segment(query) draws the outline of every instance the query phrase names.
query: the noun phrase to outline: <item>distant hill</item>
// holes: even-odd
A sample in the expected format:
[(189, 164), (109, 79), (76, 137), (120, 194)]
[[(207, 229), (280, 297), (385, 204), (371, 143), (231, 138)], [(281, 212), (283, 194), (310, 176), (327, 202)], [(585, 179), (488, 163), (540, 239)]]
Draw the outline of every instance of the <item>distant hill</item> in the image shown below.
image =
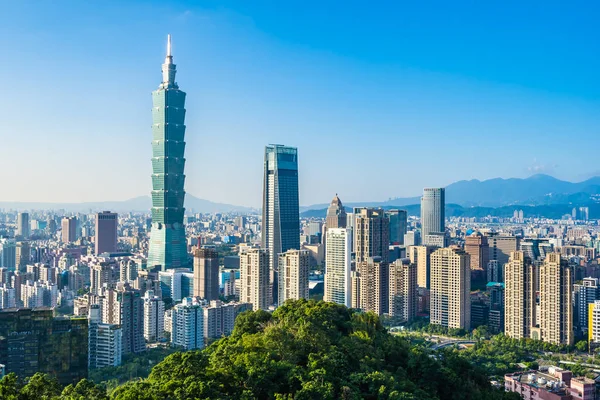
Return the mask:
[[(496, 178), (482, 181), (478, 180), (464, 180), (453, 183), (446, 187), (446, 204), (457, 204), (464, 207), (499, 207), (517, 205), (525, 206), (573, 204), (574, 205), (586, 205), (596, 203), (596, 199), (600, 198), (600, 177), (594, 177), (582, 182), (574, 183), (557, 179), (548, 175), (538, 174), (525, 179), (515, 178), (506, 179)], [(343, 203), (349, 207), (365, 206), (370, 207), (403, 207), (420, 203), (420, 197), (408, 197), (391, 199), (387, 201), (379, 202)], [(327, 208), (328, 204), (317, 204), (301, 208), (305, 210), (316, 210)]]
[[(505, 218), (511, 218), (515, 210), (523, 210), (525, 218), (534, 217), (541, 217), (559, 219), (566, 214), (571, 214), (573, 204), (563, 204), (523, 206), (483, 207), (464, 207), (457, 204), (446, 204), (445, 211), (447, 217), (474, 217), (479, 218), (489, 216)], [(384, 209), (402, 209), (407, 211), (409, 216), (420, 216), (420, 204), (414, 204), (405, 206), (398, 205), (394, 206), (383, 206)], [(307, 210), (301, 213), (301, 217), (306, 218), (325, 218), (327, 210), (327, 208), (316, 210)], [(600, 219), (600, 204), (589, 204), (590, 219)], [(347, 212), (352, 212), (352, 207), (345, 207)]]
[[(151, 200), (149, 196), (140, 196), (129, 200), (121, 201), (89, 202), (79, 203), (55, 203), (33, 202), (0, 202), (0, 209), (31, 210), (63, 210), (73, 212), (84, 212), (108, 210), (118, 212), (141, 211), (149, 211), (151, 207)], [(213, 202), (199, 198), (186, 193), (185, 204), (186, 211), (205, 213), (224, 212), (246, 212), (255, 211), (252, 208), (227, 204)]]

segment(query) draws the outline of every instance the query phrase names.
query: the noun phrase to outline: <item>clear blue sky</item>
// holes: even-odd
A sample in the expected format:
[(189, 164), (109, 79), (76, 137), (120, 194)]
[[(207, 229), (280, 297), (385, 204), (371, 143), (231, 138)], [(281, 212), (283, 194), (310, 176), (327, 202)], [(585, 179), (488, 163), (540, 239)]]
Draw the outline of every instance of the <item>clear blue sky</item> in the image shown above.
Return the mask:
[(268, 143), (280, 143), (299, 147), (301, 205), (329, 201), (337, 191), (343, 201), (384, 200), (391, 197), (419, 195), (423, 186), (443, 186), (461, 179), (528, 176), (539, 171), (570, 180), (581, 180), (598, 173), (597, 154), (600, 142), (600, 45), (598, 25), (599, 2), (533, 1), (374, 2), (356, 1), (177, 1), (147, 2), (73, 1), (1, 1), (0, 35), (2, 91), (0, 98), (0, 201), (85, 201), (120, 200), (150, 193), (151, 92), (160, 84), (167, 34), (171, 32), (180, 88), (188, 93), (186, 191), (204, 199), (257, 207), (261, 201), (263, 146)]

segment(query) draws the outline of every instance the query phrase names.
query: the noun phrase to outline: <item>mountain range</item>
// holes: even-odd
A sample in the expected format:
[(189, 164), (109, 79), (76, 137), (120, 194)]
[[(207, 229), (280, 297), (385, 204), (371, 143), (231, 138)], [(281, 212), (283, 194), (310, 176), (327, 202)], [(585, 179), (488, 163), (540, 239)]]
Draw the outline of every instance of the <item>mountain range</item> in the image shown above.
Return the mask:
[[(497, 178), (481, 181), (476, 179), (458, 181), (447, 186), (445, 193), (446, 204), (455, 204), (465, 207), (500, 207), (517, 205), (524, 206), (556, 205), (563, 204), (585, 205), (596, 202), (600, 195), (600, 177), (594, 177), (584, 181), (576, 183), (560, 180), (551, 176), (542, 174), (537, 174), (527, 178), (511, 178), (507, 179)], [(348, 207), (364, 206), (377, 207), (387, 207), (412, 205), (420, 203), (420, 196), (414, 197), (396, 198), (381, 202), (344, 203)], [(304, 207), (301, 211), (325, 209), (329, 204), (323, 203)]]
[[(0, 202), (0, 209), (33, 210), (63, 210), (71, 212), (84, 212), (108, 210), (116, 212), (143, 211), (149, 211), (151, 207), (151, 200), (149, 196), (140, 196), (128, 200), (122, 201), (89, 202), (77, 203), (57, 203), (35, 202)], [(190, 194), (186, 194), (185, 201), (185, 207), (188, 211), (205, 213), (226, 212), (246, 212), (257, 211), (253, 208), (213, 202), (208, 200), (198, 198)]]
[[(576, 183), (560, 180), (549, 175), (537, 174), (525, 179), (515, 178), (506, 179), (498, 178), (486, 180), (464, 180), (453, 183), (446, 187), (446, 204), (464, 208), (489, 208), (516, 207), (562, 206), (560, 213), (570, 206), (593, 205), (600, 199), (600, 176)], [(32, 210), (37, 209), (51, 209), (75, 212), (84, 212), (104, 210), (110, 210), (118, 212), (139, 211), (148, 211), (151, 206), (150, 196), (141, 196), (129, 200), (79, 203), (13, 202), (0, 202), (0, 209)], [(186, 193), (185, 205), (186, 210), (205, 213), (224, 212), (245, 212), (258, 211), (253, 208), (213, 202)], [(369, 202), (343, 203), (348, 207), (364, 206), (389, 208), (416, 205), (420, 204), (420, 196), (396, 198), (381, 202)], [(301, 207), (302, 213), (313, 209), (318, 211), (328, 208), (328, 202)]]

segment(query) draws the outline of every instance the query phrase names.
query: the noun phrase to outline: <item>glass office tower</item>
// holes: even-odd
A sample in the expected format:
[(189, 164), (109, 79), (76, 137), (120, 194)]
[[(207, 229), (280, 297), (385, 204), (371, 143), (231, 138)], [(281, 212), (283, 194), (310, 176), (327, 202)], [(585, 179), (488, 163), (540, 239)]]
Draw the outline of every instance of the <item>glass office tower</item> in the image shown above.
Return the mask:
[(270, 145), (265, 147), (264, 172), (263, 209), (262, 228), (262, 247), (269, 250), (269, 258), (273, 299), (277, 299), (277, 279), (278, 255), (288, 250), (300, 248), (299, 196), (298, 187), (298, 166), (297, 149), (293, 147), (288, 147), (281, 145)]
[(162, 82), (157, 90), (152, 93), (153, 105), (152, 113), (153, 117), (152, 131), (153, 135), (152, 148), (153, 152), (152, 163), (152, 223), (148, 259), (148, 267), (160, 265), (163, 270), (185, 266), (188, 262), (185, 233), (185, 229), (183, 224), (185, 191), (184, 186), (185, 177), (184, 172), (185, 160), (184, 156), (185, 144), (184, 138), (185, 132), (185, 92), (181, 91), (175, 81), (176, 69), (171, 52), (171, 40), (169, 34), (165, 62), (162, 66)]

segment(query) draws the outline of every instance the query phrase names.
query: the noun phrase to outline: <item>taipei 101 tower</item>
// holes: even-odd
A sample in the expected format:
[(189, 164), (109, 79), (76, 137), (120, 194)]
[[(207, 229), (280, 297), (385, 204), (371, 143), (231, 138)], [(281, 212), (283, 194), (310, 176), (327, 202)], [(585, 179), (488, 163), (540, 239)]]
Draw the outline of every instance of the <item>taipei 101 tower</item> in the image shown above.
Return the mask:
[(153, 105), (152, 112), (153, 121), (152, 128), (152, 210), (152, 223), (147, 264), (149, 268), (160, 264), (162, 270), (187, 266), (188, 262), (185, 228), (183, 224), (185, 191), (184, 186), (185, 179), (184, 170), (185, 160), (184, 156), (185, 146), (185, 101), (186, 93), (180, 90), (175, 80), (176, 69), (171, 52), (171, 39), (169, 34), (165, 61), (162, 67), (162, 82), (152, 94)]

